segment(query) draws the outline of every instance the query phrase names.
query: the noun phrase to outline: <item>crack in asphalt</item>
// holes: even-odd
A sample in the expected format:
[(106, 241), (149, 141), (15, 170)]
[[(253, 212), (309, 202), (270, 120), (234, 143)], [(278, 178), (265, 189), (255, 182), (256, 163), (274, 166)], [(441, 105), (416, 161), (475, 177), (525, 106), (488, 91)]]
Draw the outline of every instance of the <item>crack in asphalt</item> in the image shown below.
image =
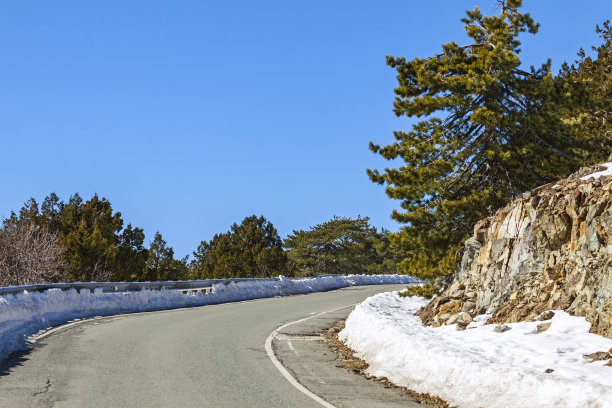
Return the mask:
[(49, 377), (47, 377), (46, 383), (43, 390), (33, 393), (32, 396), (37, 396), (45, 393), (48, 392), (51, 386), (51, 378)]

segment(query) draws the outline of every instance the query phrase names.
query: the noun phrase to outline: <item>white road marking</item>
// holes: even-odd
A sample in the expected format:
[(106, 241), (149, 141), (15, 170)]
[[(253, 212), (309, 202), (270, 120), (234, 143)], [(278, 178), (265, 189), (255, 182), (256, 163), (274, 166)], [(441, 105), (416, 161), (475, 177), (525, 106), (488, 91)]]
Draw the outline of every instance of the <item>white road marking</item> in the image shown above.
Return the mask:
[(294, 324), (302, 322), (322, 315), (328, 313), (355, 306), (356, 305), (350, 305), (327, 311), (291, 322), (285, 324), (279, 327), (268, 336), (265, 342), (265, 348), (268, 356), (272, 362), (279, 371), (289, 382), (292, 385), (301, 392), (318, 403), (327, 408), (337, 408), (337, 407), (329, 403), (310, 391), (297, 381), (285, 368), (276, 357), (272, 348), (272, 342), (276, 336), (281, 330)]
[[(278, 332), (286, 327), (317, 317), (324, 314), (355, 306), (356, 304), (345, 306), (323, 312), (282, 325), (271, 333), (267, 338), (265, 342), (265, 348), (268, 356), (279, 371), (292, 385), (304, 394), (323, 406), (327, 408), (338, 408), (327, 402), (308, 390), (297, 381), (291, 375), (282, 365), (276, 357), (272, 349), (272, 342)], [(183, 310), (203, 308), (218, 305), (204, 305), (202, 306), (188, 307), (153, 311), (128, 313), (116, 315), (100, 316), (89, 318), (76, 319), (73, 321), (65, 323), (29, 337), (29, 341), (33, 343), (61, 330), (93, 321), (98, 320), (118, 320), (124, 317), (138, 315), (179, 311)], [(249, 302), (273, 299), (275, 298), (264, 298), (262, 299), (256, 299), (220, 304), (221, 305), (235, 303), (245, 303)]]

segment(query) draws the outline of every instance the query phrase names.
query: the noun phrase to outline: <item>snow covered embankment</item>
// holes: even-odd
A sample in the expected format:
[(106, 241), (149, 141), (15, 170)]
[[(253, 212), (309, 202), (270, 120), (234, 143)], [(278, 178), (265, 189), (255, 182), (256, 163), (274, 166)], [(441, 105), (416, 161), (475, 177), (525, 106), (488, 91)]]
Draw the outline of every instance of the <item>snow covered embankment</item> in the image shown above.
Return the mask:
[(511, 329), (503, 332), (494, 332), (496, 325), (481, 325), (489, 316), (480, 316), (463, 331), (457, 331), (454, 324), (437, 328), (425, 327), (414, 313), (428, 302), (420, 298), (401, 298), (395, 293), (383, 293), (369, 298), (355, 308), (347, 320), (345, 329), (340, 333), (340, 338), (369, 364), (368, 374), (386, 377), (394, 383), (421, 393), (427, 393), (441, 397), (454, 407), (612, 407), (612, 367), (604, 365), (605, 361), (593, 361), (584, 355), (609, 350), (612, 346), (612, 339), (589, 333), (590, 325), (583, 317), (574, 317), (562, 311), (554, 311), (549, 330), (538, 333), (537, 326), (541, 321), (506, 324)]
[(137, 292), (103, 293), (101, 289), (77, 291), (73, 289), (68, 290), (52, 289), (41, 292), (25, 292), (0, 296), (0, 360), (5, 358), (12, 352), (26, 347), (28, 336), (72, 320), (100, 316), (198, 306), (270, 297), (312, 293), (359, 285), (384, 284), (405, 284), (419, 282), (414, 278), (402, 275), (350, 275), (346, 276), (331, 276), (297, 279), (289, 279), (281, 276), (277, 281), (263, 280), (254, 280), (212, 285), (212, 293), (193, 293), (186, 295), (179, 290), (144, 290)]

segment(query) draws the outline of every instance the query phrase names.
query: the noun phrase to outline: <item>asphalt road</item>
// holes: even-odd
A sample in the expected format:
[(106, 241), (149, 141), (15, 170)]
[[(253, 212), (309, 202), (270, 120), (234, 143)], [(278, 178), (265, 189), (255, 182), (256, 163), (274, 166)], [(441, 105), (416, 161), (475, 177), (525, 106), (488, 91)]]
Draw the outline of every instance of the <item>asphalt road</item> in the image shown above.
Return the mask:
[(267, 356), (264, 346), (267, 336), (282, 324), (323, 312), (354, 304), (378, 292), (401, 289), (406, 285), (377, 285), (348, 288), (330, 292), (288, 297), (263, 299), (244, 302), (115, 317), (81, 323), (58, 331), (40, 341), (33, 350), (0, 365), (0, 407), (216, 407), (322, 407), (290, 385)]

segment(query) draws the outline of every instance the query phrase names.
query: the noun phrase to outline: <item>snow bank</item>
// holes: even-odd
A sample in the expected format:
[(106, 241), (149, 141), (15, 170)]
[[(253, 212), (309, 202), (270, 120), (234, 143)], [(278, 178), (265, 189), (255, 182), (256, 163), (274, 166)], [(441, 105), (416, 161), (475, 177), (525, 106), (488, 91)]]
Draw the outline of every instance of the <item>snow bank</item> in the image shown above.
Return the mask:
[(428, 301), (415, 297), (403, 299), (395, 293), (383, 293), (367, 299), (351, 313), (340, 336), (369, 366), (370, 375), (387, 377), (394, 383), (422, 393), (429, 393), (441, 397), (454, 407), (612, 407), (612, 367), (604, 366), (605, 361), (593, 362), (583, 355), (608, 350), (612, 347), (612, 340), (589, 332), (590, 324), (583, 318), (571, 316), (562, 311), (555, 311), (548, 330), (537, 335), (537, 325), (543, 322), (524, 322), (507, 324), (512, 330), (500, 333), (494, 332), (495, 325), (481, 325), (489, 316), (482, 316), (465, 331), (457, 331), (455, 325), (443, 326), (439, 328), (424, 327), (414, 313)]
[(0, 296), (0, 360), (6, 358), (9, 353), (26, 347), (28, 336), (72, 320), (101, 316), (215, 304), (269, 297), (311, 293), (336, 289), (355, 285), (415, 283), (420, 281), (404, 275), (349, 275), (347, 276), (328, 276), (298, 279), (280, 278), (274, 281), (266, 280), (256, 280), (233, 282), (228, 284), (220, 283), (212, 285), (212, 293), (193, 292), (186, 296), (181, 290), (144, 290), (137, 292), (103, 293), (101, 289), (94, 289), (93, 293), (89, 289), (74, 290), (49, 289), (43, 292), (25, 292)]

